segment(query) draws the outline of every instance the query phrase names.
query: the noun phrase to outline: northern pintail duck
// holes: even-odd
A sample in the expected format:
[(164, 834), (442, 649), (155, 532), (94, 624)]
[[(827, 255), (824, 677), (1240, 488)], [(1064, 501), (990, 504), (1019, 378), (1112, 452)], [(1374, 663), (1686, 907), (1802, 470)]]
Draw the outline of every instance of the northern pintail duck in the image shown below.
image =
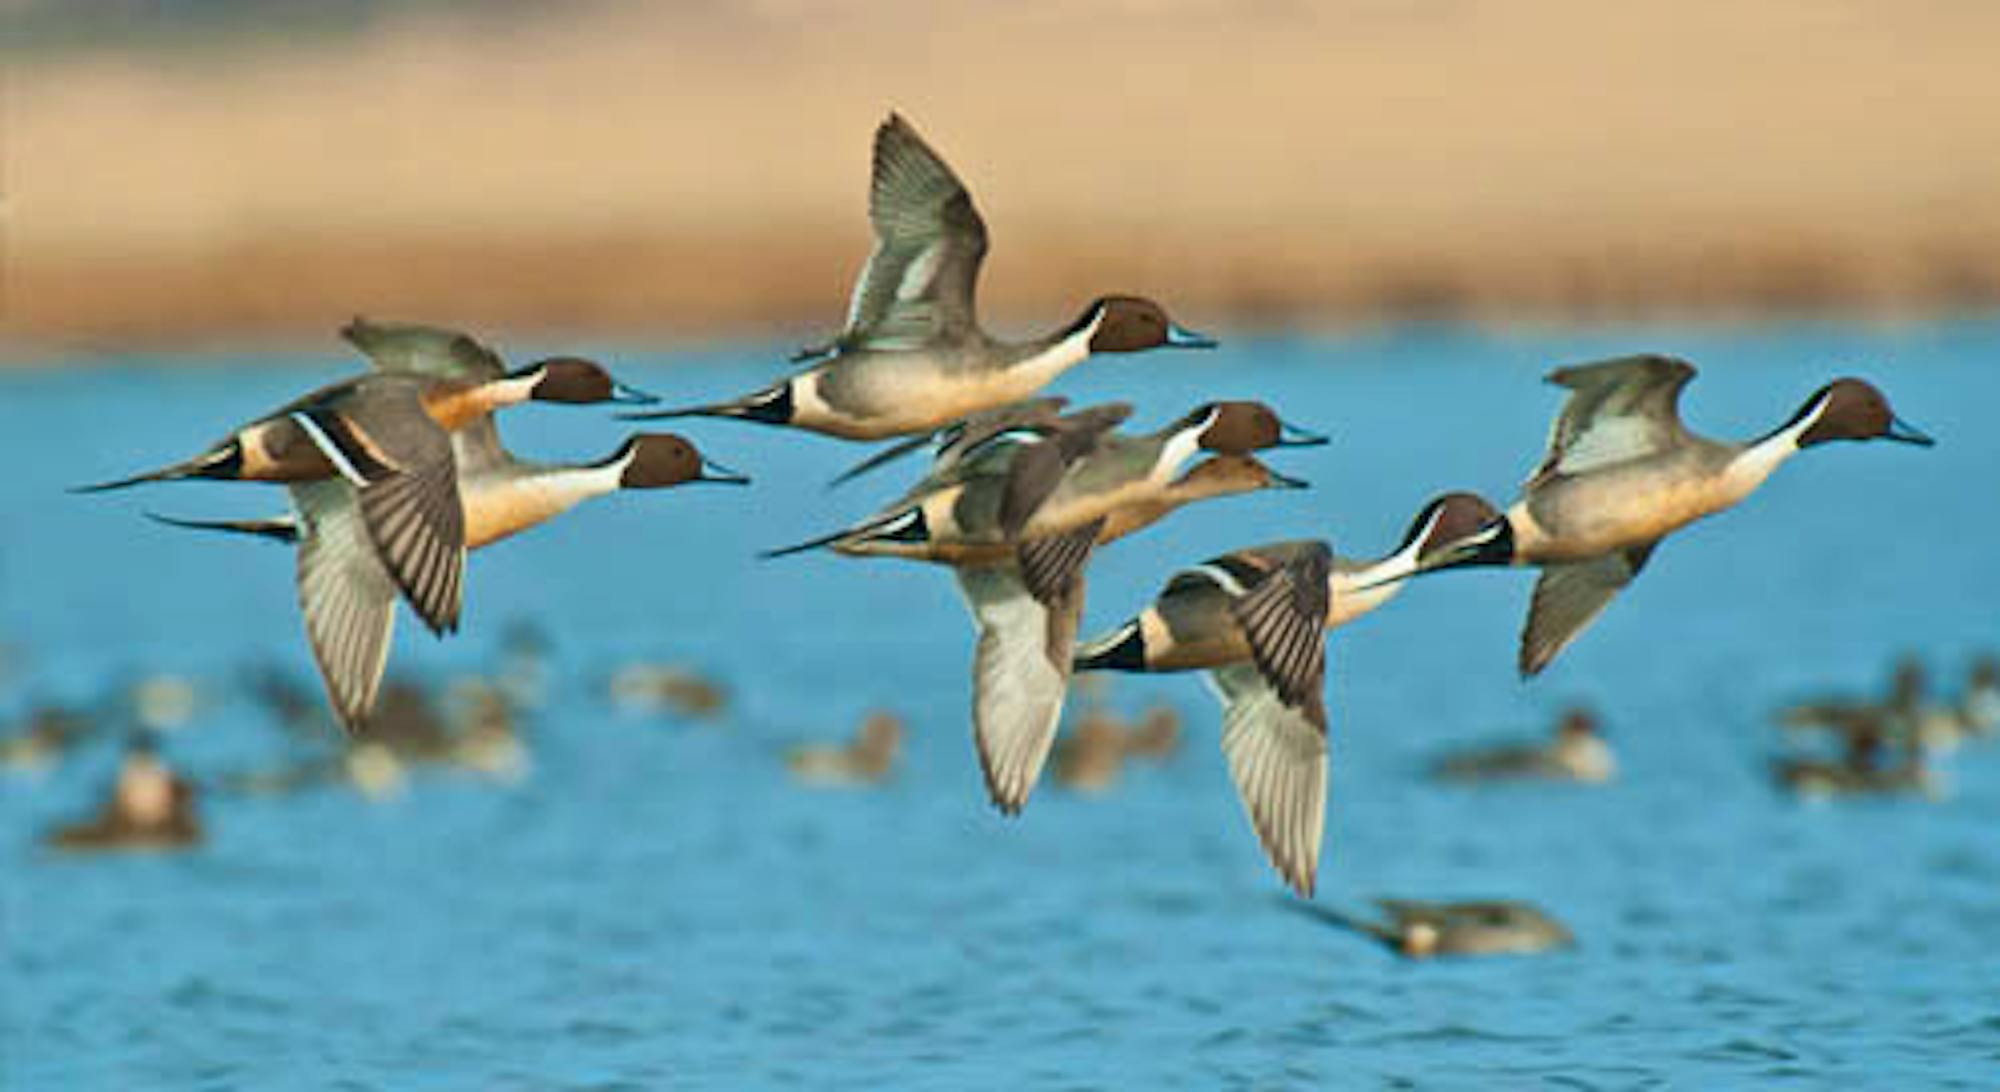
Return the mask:
[[(1114, 419), (1095, 421), (1091, 430), (1011, 443), (983, 464), (976, 476), (930, 492), (898, 513), (778, 554), (825, 544), (855, 554), (883, 553), (952, 566), (979, 633), (974, 665), (974, 735), (991, 799), (1005, 814), (1019, 813), (1037, 781), (1054, 739), (1071, 671), (1071, 655), (1083, 604), (1084, 570), (1096, 546), (1149, 524), (1190, 499), (1258, 488), (1302, 486), (1244, 455), (1218, 455), (1179, 480), (1188, 486), (1175, 494), (1172, 472), (1205, 442), (1275, 447), (1280, 431), (1274, 414), (1215, 405), (1149, 437), (1109, 438)], [(1265, 421), (1269, 431), (1239, 436), (1239, 421)]]
[(466, 537), (454, 435), (489, 428), (495, 410), (530, 400), (570, 403), (594, 403), (648, 398), (619, 385), (597, 363), (573, 357), (551, 358), (509, 373), (494, 354), (469, 337), (428, 327), (371, 323), (358, 318), (341, 332), (381, 370), (326, 386), (253, 421), (188, 461), (119, 480), (81, 488), (85, 492), (118, 489), (146, 482), (187, 479), (282, 482), (317, 499), (336, 487), (352, 489), (361, 530), (354, 537), (379, 555), (386, 572), (429, 628), (442, 636), (458, 628)]
[(1109, 635), (1080, 647), (1073, 663), (1077, 670), (1170, 671), (1205, 669), (1224, 709), (1222, 748), (1247, 815), (1273, 866), (1295, 890), (1309, 897), (1314, 887), (1326, 807), (1328, 715), (1322, 694), (1333, 563), (1329, 545), (1317, 540), (1279, 543), (1239, 550), (1204, 562), (1175, 576), (1142, 614)]
[(795, 361), (819, 360), (802, 372), (736, 400), (640, 416), (718, 416), (798, 428), (854, 440), (876, 440), (935, 430), (977, 411), (1024, 399), (1091, 354), (1134, 352), (1162, 347), (1211, 348), (1215, 341), (1177, 326), (1156, 302), (1131, 296), (1104, 296), (1091, 303), (1075, 321), (1055, 333), (1022, 342), (999, 341), (980, 329), (974, 306), (975, 281), (987, 247), (987, 230), (962, 182), (906, 121), (893, 113), (876, 131), (869, 203), (876, 245), (853, 291), (845, 328), (833, 341), (802, 352)]
[(1435, 766), (1433, 775), (1442, 780), (1461, 782), (1552, 780), (1600, 784), (1610, 781), (1616, 774), (1616, 760), (1608, 744), (1604, 739), (1595, 713), (1581, 707), (1568, 710), (1558, 722), (1552, 739), (1545, 743), (1482, 748), (1444, 757)]
[(42, 773), (52, 767), (67, 753), (94, 733), (98, 726), (97, 720), (84, 712), (58, 705), (38, 705), (28, 713), (14, 733), (0, 740), (0, 768), (34, 774)]
[[(350, 731), (358, 731), (373, 707), (393, 632), (395, 584), (361, 528), (366, 519), (356, 493), (340, 482), (308, 482), (290, 487), (296, 514), (260, 520), (199, 520), (154, 516), (175, 526), (261, 535), (298, 545), (297, 582), (309, 639), (335, 712)], [(663, 488), (698, 481), (741, 483), (748, 480), (731, 472), (718, 472), (686, 439), (670, 434), (642, 434), (631, 438), (605, 460), (580, 465), (529, 463), (505, 452), (489, 422), (481, 430), (491, 443), (472, 435), (461, 435), (458, 501), (462, 507), (463, 549), (475, 550), (548, 521), (589, 498), (621, 490)]]
[(1091, 710), (1076, 719), (1055, 743), (1051, 758), (1052, 774), (1057, 784), (1074, 791), (1092, 794), (1106, 793), (1116, 784), (1128, 753), (1130, 730), (1120, 719), (1101, 710)]
[(892, 713), (877, 711), (866, 717), (852, 742), (837, 746), (811, 744), (794, 746), (786, 752), (785, 761), (792, 776), (801, 783), (819, 786), (855, 787), (882, 782), (892, 773), (900, 753), (905, 730), (902, 720)]
[[(1772, 774), (1778, 785), (1805, 799), (1823, 799), (1845, 796), (1919, 796), (1934, 800), (1944, 798), (1948, 789), (1930, 767), (1922, 741), (1908, 734), (1894, 741), (1871, 730), (1846, 735), (1842, 759), (1832, 762), (1807, 758), (1781, 758), (1773, 761)], [(1900, 757), (1893, 765), (1885, 760), (1884, 755), (1893, 749)]]
[(204, 835), (196, 811), (196, 790), (192, 784), (173, 773), (160, 758), (150, 736), (141, 735), (129, 743), (111, 794), (94, 818), (52, 831), (46, 841), (53, 847), (70, 850), (173, 849), (196, 845)]
[(665, 711), (679, 716), (707, 720), (717, 720), (726, 715), (730, 693), (725, 685), (691, 666), (674, 664), (629, 663), (617, 669), (608, 680), (608, 696), (613, 706), (623, 711), (644, 714), (654, 714)]
[[(1116, 630), (1089, 643), (1089, 652), (1079, 658), (1081, 669), (1162, 672), (1187, 670), (1250, 660), (1254, 654), (1242, 627), (1232, 624), (1225, 609), (1230, 595), (1227, 577), (1238, 568), (1237, 580), (1256, 573), (1267, 557), (1290, 557), (1315, 544), (1298, 542), (1251, 547), (1207, 562), (1176, 575), (1148, 608)], [(1424, 562), (1497, 515), (1492, 506), (1473, 493), (1454, 492), (1431, 499), (1414, 517), (1397, 549), (1371, 561), (1333, 556), (1327, 569), (1327, 629), (1344, 626), (1388, 602), (1400, 589), (1402, 579), (1419, 570)]]
[(1975, 660), (1969, 674), (1966, 688), (1960, 699), (1959, 709), (1967, 734), (1974, 736), (1987, 736), (2000, 729), (2000, 659), (1990, 655), (1984, 655)]
[(1689, 433), (1680, 420), (1677, 398), (1696, 370), (1683, 360), (1649, 354), (1557, 369), (1547, 379), (1572, 391), (1554, 426), (1545, 458), (1509, 511), (1427, 567), (1534, 565), (1541, 569), (1520, 646), (1518, 665), (1524, 678), (1539, 673), (1637, 576), (1664, 535), (1735, 505), (1753, 492), (1782, 463), (1804, 448), (1831, 441), (1884, 439), (1929, 446), (1931, 439), (1898, 419), (1879, 390), (1859, 379), (1839, 378), (1816, 391), (1786, 423), (1760, 439), (1745, 443), (1719, 442)]
[[(1129, 416), (1130, 406), (1120, 403), (1092, 407), (1030, 427), (1001, 430), (933, 471), (889, 507), (847, 529), (767, 553), (771, 558), (826, 546), (850, 556), (891, 556), (949, 563), (988, 562), (1008, 559), (1019, 542), (1064, 534), (1102, 520), (1097, 545), (1106, 544), (1150, 525), (1190, 501), (1265, 488), (1298, 488), (1305, 483), (1279, 475), (1246, 456), (1256, 450), (1325, 444), (1325, 438), (1284, 422), (1263, 402), (1232, 401), (1205, 404), (1154, 432), (1130, 437), (1113, 431)], [(1183, 473), (1195, 455), (1237, 456), (1232, 460), (1211, 459)]]
[(1377, 898), (1375, 902), (1386, 920), (1372, 921), (1316, 905), (1307, 908), (1317, 917), (1379, 941), (1395, 954), (1415, 961), (1442, 956), (1472, 956), (1532, 954), (1575, 946), (1574, 934), (1552, 916), (1532, 904), (1511, 900), (1441, 902)]

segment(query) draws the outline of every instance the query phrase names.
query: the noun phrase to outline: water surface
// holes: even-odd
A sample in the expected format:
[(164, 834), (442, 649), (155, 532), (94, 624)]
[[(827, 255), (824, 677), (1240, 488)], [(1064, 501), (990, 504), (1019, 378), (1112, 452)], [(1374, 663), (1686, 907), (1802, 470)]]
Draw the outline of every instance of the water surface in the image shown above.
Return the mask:
[[(1374, 896), (1533, 898), (1570, 923), (1581, 947), (1554, 957), (1411, 966), (1290, 908), (1239, 813), (1215, 746), (1217, 714), (1193, 676), (1121, 683), (1112, 700), (1129, 711), (1166, 699), (1189, 717), (1189, 746), (1165, 767), (1134, 769), (1102, 800), (1042, 789), (1018, 821), (985, 806), (966, 722), (970, 634), (949, 579), (917, 567), (813, 557), (764, 564), (751, 555), (859, 515), (908, 471), (824, 491), (857, 448), (723, 421), (686, 424), (706, 452), (757, 477), (753, 490), (706, 488), (616, 497), (474, 558), (464, 637), (441, 645), (403, 618), (393, 669), (435, 679), (489, 663), (506, 620), (532, 617), (554, 637), (560, 686), (533, 731), (535, 774), (512, 789), (438, 775), (384, 806), (333, 790), (279, 799), (208, 799), (209, 846), (178, 858), (70, 859), (37, 849), (36, 832), (88, 807), (116, 764), (116, 746), (99, 742), (48, 778), (0, 780), (5, 1065), (9, 1087), (637, 1088), (695, 1086), (1731, 1087), (1790, 1077), (1810, 1086), (1990, 1086), (2000, 1054), (2000, 751), (1957, 754), (1949, 803), (1802, 807), (1766, 787), (1773, 705), (1817, 686), (1873, 687), (1899, 651), (1920, 652), (1954, 685), (1968, 655), (2000, 643), (1998, 325), (1982, 322), (1898, 327), (1808, 326), (1489, 333), (1440, 328), (1330, 340), (1238, 340), (1216, 354), (1157, 354), (1092, 363), (1056, 386), (1076, 399), (1130, 398), (1148, 426), (1213, 396), (1262, 397), (1336, 442), (1272, 459), (1316, 489), (1220, 501), (1104, 552), (1093, 567), (1087, 631), (1122, 621), (1174, 567), (1259, 540), (1322, 534), (1355, 555), (1387, 551), (1427, 495), (1467, 487), (1502, 501), (1534, 464), (1560, 393), (1537, 382), (1550, 366), (1638, 348), (1682, 352), (1704, 366), (1683, 407), (1696, 430), (1739, 437), (1769, 429), (1833, 373), (1871, 376), (1940, 446), (1836, 445), (1800, 457), (1747, 505), (1666, 543), (1636, 586), (1543, 678), (1523, 686), (1512, 671), (1527, 574), (1455, 574), (1424, 583), (1333, 641), (1334, 777), (1320, 901), (1351, 908)], [(39, 696), (80, 700), (142, 668), (226, 683), (241, 663), (269, 658), (307, 674), (285, 550), (160, 529), (138, 513), (262, 514), (280, 495), (266, 488), (194, 484), (82, 499), (60, 489), (173, 457), (349, 365), (332, 351), (309, 359), (119, 360), (113, 368), (10, 375), (0, 391), (0, 634), (31, 645), (34, 670), (5, 707)], [(1419, 776), (1441, 747), (1537, 731), (1574, 699), (1602, 709), (1625, 772), (1612, 788), (1446, 791)], [(882, 792), (814, 793), (788, 784), (777, 755), (787, 741), (839, 737), (878, 705), (899, 709), (915, 728), (901, 776)], [(694, 662), (733, 685), (737, 702), (720, 727), (618, 716), (600, 698), (604, 674), (634, 657)], [(749, 390), (782, 367), (773, 345), (679, 354), (590, 345), (634, 381), (679, 402)], [(275, 756), (283, 744), (248, 700), (226, 696), (167, 744), (196, 777)], [(626, 428), (599, 411), (535, 407), (506, 422), (516, 448), (540, 457), (597, 457)]]

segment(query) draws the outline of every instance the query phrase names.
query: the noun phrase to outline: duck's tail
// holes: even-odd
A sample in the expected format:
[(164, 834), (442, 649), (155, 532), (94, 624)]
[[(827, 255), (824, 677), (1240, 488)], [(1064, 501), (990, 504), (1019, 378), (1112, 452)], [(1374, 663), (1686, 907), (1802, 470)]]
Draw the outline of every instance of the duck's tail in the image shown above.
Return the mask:
[(195, 478), (232, 480), (238, 478), (242, 465), (242, 454), (240, 444), (232, 439), (186, 461), (122, 479), (71, 488), (69, 492), (80, 494), (116, 490), (145, 483)]
[(715, 417), (739, 419), (774, 425), (788, 425), (794, 417), (794, 402), (791, 380), (784, 380), (769, 387), (733, 400), (690, 407), (618, 415), (621, 420), (658, 420), (689, 417)]
[(839, 474), (828, 483), (829, 488), (835, 487), (921, 449), (936, 440), (937, 432), (926, 432), (907, 438), (871, 455)]
[(1146, 666), (1144, 642), (1139, 621), (1134, 618), (1116, 630), (1078, 647), (1073, 659), (1073, 671), (1144, 671)]
[(287, 544), (296, 544), (300, 535), (296, 517), (284, 516), (262, 519), (226, 520), (198, 520), (173, 517), (147, 512), (147, 517), (161, 524), (190, 529), (222, 532), (268, 538)]
[(845, 529), (792, 545), (759, 553), (760, 558), (769, 559), (791, 555), (838, 544), (877, 541), (922, 542), (929, 536), (923, 509), (919, 506), (903, 509), (855, 527)]

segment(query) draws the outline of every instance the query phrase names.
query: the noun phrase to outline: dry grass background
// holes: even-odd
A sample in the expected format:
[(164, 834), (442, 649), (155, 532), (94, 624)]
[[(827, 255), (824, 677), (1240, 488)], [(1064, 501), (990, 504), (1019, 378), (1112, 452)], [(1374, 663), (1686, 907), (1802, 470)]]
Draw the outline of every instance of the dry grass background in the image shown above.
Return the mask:
[(7, 53), (3, 97), (6, 352), (219, 340), (322, 339), (350, 311), (428, 317), (481, 328), (688, 337), (836, 325), (868, 241), (864, 202), (870, 130), (890, 107), (905, 111), (968, 180), (994, 234), (981, 300), (1003, 329), (1057, 322), (1104, 289), (1155, 293), (1194, 325), (1324, 324), (1417, 316), (1590, 318), (1671, 312), (1725, 314), (1799, 308), (1887, 313), (1994, 304), (2000, 292), (2000, 5), (1967, 0), (1626, 4), (1456, 0), (1120, 0), (762, 2), (417, 8), (346, 33), (302, 32)]

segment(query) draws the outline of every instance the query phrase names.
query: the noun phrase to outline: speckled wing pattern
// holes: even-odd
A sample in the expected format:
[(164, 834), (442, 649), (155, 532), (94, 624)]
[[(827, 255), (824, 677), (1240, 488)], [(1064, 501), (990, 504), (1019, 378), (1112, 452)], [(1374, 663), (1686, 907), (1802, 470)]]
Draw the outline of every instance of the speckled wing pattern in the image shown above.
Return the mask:
[(905, 120), (894, 114), (876, 130), (869, 211), (876, 239), (868, 264), (855, 285), (845, 329), (835, 345), (841, 349), (910, 349), (937, 342), (955, 342), (976, 332), (974, 297), (977, 275), (987, 248), (987, 230), (963, 184)]
[(1681, 442), (1688, 435), (1679, 418), (1678, 397), (1695, 372), (1694, 366), (1676, 358), (1656, 355), (1639, 355), (1556, 369), (1546, 379), (1572, 392), (1552, 427), (1544, 460), (1527, 482), (1530, 486), (1555, 476), (1577, 474), (1656, 454)]

